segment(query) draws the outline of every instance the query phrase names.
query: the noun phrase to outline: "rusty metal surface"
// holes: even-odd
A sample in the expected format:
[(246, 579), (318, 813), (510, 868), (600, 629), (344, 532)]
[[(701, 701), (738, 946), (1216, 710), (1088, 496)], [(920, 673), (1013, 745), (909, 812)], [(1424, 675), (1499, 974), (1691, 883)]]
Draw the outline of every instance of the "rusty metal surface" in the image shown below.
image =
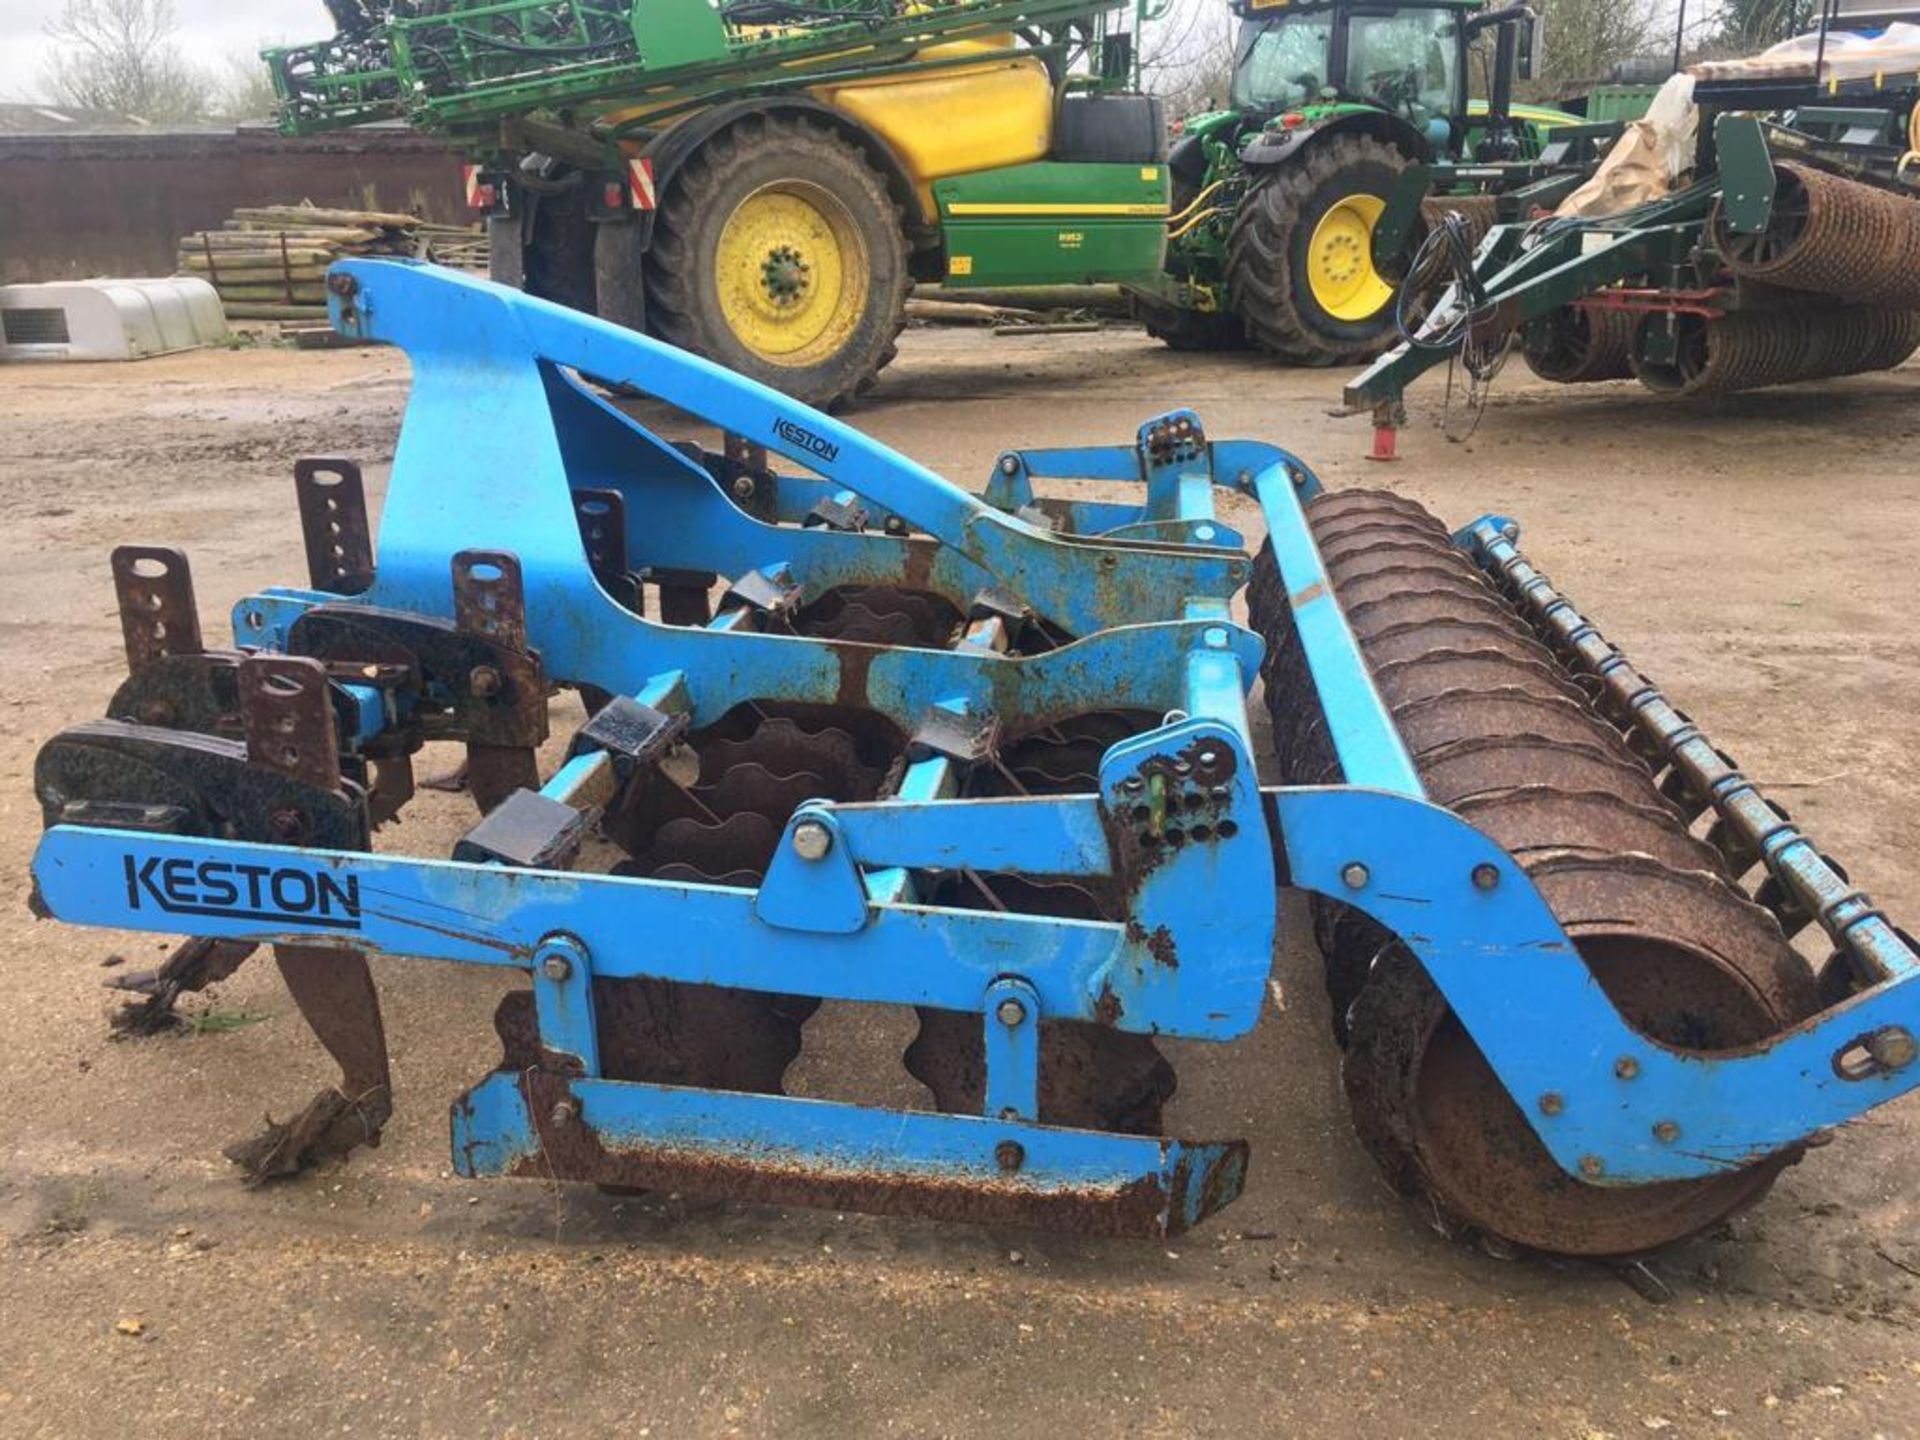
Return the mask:
[[(1351, 1043), (1343, 1069), (1360, 1134), (1401, 1187), (1415, 1190), (1443, 1223), (1543, 1251), (1571, 1255), (1624, 1256), (1651, 1250), (1715, 1224), (1759, 1198), (1796, 1154), (1783, 1154), (1706, 1181), (1627, 1187), (1588, 1186), (1561, 1171), (1416, 964), (1397, 948), (1382, 955), (1353, 1009)], [(1805, 967), (1780, 964), (1778, 934), (1766, 917), (1711, 877), (1678, 875), (1651, 861), (1559, 858), (1533, 869), (1533, 877), (1574, 938), (1603, 988), (1636, 1028), (1662, 1042), (1693, 1049), (1726, 1049), (1760, 1040), (1810, 1012), (1816, 1002)]]
[(1780, 384), (1891, 369), (1920, 349), (1920, 312), (1832, 302), (1732, 312), (1710, 319), (1687, 315), (1673, 318), (1680, 330), (1677, 358), (1653, 360), (1637, 341), (1632, 356), (1634, 376), (1657, 393), (1679, 397), (1744, 391)]
[(859, 643), (926, 648), (947, 648), (963, 618), (949, 600), (930, 592), (914, 592), (890, 587), (852, 585), (836, 587), (803, 607), (795, 623), (804, 634)]
[[(804, 799), (869, 800), (879, 794), (906, 739), (879, 717), (826, 707), (748, 704), (683, 737), (690, 763), (678, 780), (657, 767), (639, 775), (609, 816), (606, 832), (628, 852), (615, 873), (706, 884), (754, 887), (763, 877), (789, 815)], [(801, 1028), (819, 1001), (734, 988), (684, 985), (663, 980), (594, 980), (596, 1022), (603, 1072), (611, 1078), (780, 1094), (787, 1069), (801, 1049)], [(517, 992), (504, 998), (496, 1017), (510, 1071), (541, 1063), (530, 993)], [(638, 1184), (631, 1180), (607, 1179), (604, 1184)]]
[(149, 1035), (171, 1030), (183, 1024), (174, 1007), (180, 995), (199, 991), (234, 974), (258, 947), (251, 943), (194, 936), (179, 943), (161, 966), (152, 970), (124, 972), (105, 982), (108, 987), (142, 997), (122, 1004), (111, 1018), (112, 1031), (118, 1035)]
[(183, 551), (170, 547), (122, 544), (112, 551), (111, 566), (129, 669), (133, 673), (165, 657), (197, 654), (204, 650), (188, 560)]
[(337, 790), (342, 773), (326, 668), (315, 660), (294, 656), (259, 654), (242, 661), (239, 672), (242, 720), (250, 763), (283, 772), (318, 790)]
[(1845, 302), (1901, 309), (1920, 308), (1920, 204), (1905, 196), (1786, 160), (1775, 165), (1777, 192), (1767, 229), (1756, 235), (1737, 234), (1729, 227), (1720, 201), (1709, 218), (1709, 234), (1734, 274), (1788, 289), (1838, 297)]
[[(1159, 1134), (1165, 1106), (1177, 1088), (1177, 1075), (1152, 1038), (1088, 1022), (1041, 1022), (1039, 1118), (1046, 1123), (1140, 1134)], [(985, 1049), (981, 1016), (921, 1007), (918, 1029), (904, 1056), (907, 1070), (927, 1086), (937, 1108), (952, 1113), (980, 1114), (985, 1095)], [(1113, 918), (1113, 902), (1082, 885), (1038, 884), (1018, 876), (955, 876), (938, 903), (970, 908), (999, 908), (1078, 919)]]
[(1641, 317), (1633, 312), (1613, 309), (1565, 306), (1523, 331), (1523, 356), (1530, 369), (1542, 378), (1559, 383), (1589, 383), (1629, 377), (1632, 373), (1629, 357), (1634, 332)]
[(454, 554), (452, 565), (455, 623), (464, 633), (479, 636), (505, 649), (524, 652), (528, 649), (521, 566), (517, 557), (507, 551), (467, 550)]
[(107, 716), (153, 726), (235, 737), (241, 736), (239, 669), (240, 655), (233, 652), (158, 655), (133, 670), (108, 703)]
[(356, 462), (341, 458), (306, 457), (296, 461), (294, 469), (296, 495), (312, 588), (343, 595), (359, 594), (370, 587), (374, 578), (374, 560), (370, 523), (362, 474)]
[(293, 1175), (317, 1163), (343, 1156), (361, 1144), (376, 1145), (392, 1109), (392, 1092), (383, 1024), (377, 996), (365, 957), (357, 951), (281, 944), (275, 947), (275, 961), (299, 1011), (341, 1072), (339, 1084), (323, 1090), (288, 1122), (270, 1120), (261, 1134), (227, 1146), (224, 1153), (245, 1172), (247, 1183), (255, 1185)]
[(1231, 1197), (1248, 1159), (1243, 1142), (1226, 1146), (1220, 1162), (1204, 1175), (1178, 1169), (1167, 1189), (1146, 1179), (1117, 1191), (1045, 1190), (931, 1174), (887, 1174), (770, 1164), (760, 1157), (728, 1157), (660, 1147), (609, 1147), (578, 1117), (565, 1076), (529, 1069), (518, 1079), (537, 1132), (540, 1147), (517, 1161), (510, 1172), (527, 1178), (583, 1180), (624, 1190), (649, 1190), (719, 1196), (741, 1203), (793, 1205), (885, 1215), (912, 1215), (948, 1221), (1115, 1236), (1160, 1236), (1179, 1232), (1184, 1214), (1208, 1215)]

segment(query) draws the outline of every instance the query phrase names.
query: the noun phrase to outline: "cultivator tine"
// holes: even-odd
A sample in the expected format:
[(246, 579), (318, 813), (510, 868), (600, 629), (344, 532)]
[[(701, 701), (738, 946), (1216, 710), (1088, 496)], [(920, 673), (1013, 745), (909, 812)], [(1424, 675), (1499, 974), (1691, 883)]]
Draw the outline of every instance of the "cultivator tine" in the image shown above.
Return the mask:
[[(249, 1185), (290, 1176), (323, 1159), (342, 1156), (360, 1144), (375, 1144), (391, 1111), (391, 1088), (381, 1012), (367, 960), (359, 949), (282, 943), (274, 946), (276, 963), (302, 1017), (341, 1070), (341, 1082), (322, 1091), (291, 1119), (280, 1123), (269, 1116), (264, 1132), (226, 1147), (224, 1154), (243, 1168)], [(300, 657), (257, 654), (240, 666), (242, 704), (249, 764), (278, 772), (318, 791), (339, 791), (342, 777), (327, 670), (319, 661)], [(281, 841), (297, 842), (306, 837), (308, 821), (297, 809), (275, 811), (273, 825)]]
[[(460, 551), (452, 559), (455, 626), (461, 631), (481, 638), (503, 650), (524, 656), (528, 650), (522, 577), (518, 558), (506, 551)], [(539, 780), (534, 744), (499, 743), (469, 735), (464, 780), (483, 814), (492, 810), (516, 790), (537, 788)], [(467, 677), (475, 697), (523, 716), (530, 724), (511, 727), (518, 730), (533, 728), (544, 734), (545, 693), (525, 693), (499, 666), (482, 666)]]
[(301, 1112), (283, 1123), (269, 1118), (261, 1134), (225, 1147), (223, 1154), (243, 1169), (249, 1186), (291, 1176), (322, 1160), (343, 1156), (360, 1145), (376, 1146), (392, 1109), (391, 1081), (379, 1001), (365, 957), (357, 951), (315, 946), (276, 945), (275, 961), (298, 1010), (342, 1073), (338, 1084), (320, 1092)]
[(111, 1027), (116, 1035), (152, 1035), (172, 1029), (181, 1023), (174, 1007), (180, 995), (199, 991), (233, 975), (258, 947), (251, 943), (196, 937), (181, 942), (158, 969), (125, 973), (105, 982), (109, 988), (145, 997), (122, 1004), (111, 1019)]

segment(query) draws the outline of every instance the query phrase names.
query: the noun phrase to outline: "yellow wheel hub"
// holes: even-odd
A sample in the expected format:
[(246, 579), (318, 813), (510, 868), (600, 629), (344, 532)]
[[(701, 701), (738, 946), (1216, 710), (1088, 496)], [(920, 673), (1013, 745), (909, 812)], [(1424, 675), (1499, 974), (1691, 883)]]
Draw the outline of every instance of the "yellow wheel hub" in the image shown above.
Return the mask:
[(840, 349), (856, 330), (866, 310), (871, 270), (864, 240), (847, 207), (824, 188), (802, 181), (779, 181), (744, 196), (722, 227), (714, 261), (720, 311), (734, 335), (752, 354), (769, 363), (798, 367), (819, 363)]
[(1385, 206), (1382, 198), (1363, 192), (1342, 198), (1325, 212), (1313, 230), (1307, 250), (1307, 281), (1314, 299), (1330, 316), (1343, 321), (1363, 321), (1377, 314), (1392, 298), (1393, 288), (1374, 268), (1371, 252), (1373, 230)]

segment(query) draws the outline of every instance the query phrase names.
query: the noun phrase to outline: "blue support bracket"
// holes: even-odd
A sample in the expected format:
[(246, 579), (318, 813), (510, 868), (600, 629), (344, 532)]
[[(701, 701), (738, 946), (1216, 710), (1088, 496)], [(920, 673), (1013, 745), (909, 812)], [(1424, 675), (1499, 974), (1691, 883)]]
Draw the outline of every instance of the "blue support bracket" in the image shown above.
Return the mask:
[(1040, 1001), (1037, 992), (1023, 980), (1005, 976), (988, 987), (984, 1006), (985, 1116), (1005, 1120), (1034, 1120), (1038, 1118)]
[(589, 954), (575, 937), (557, 932), (543, 937), (532, 954), (531, 974), (541, 1045), (549, 1054), (576, 1062), (582, 1075), (599, 1075), (600, 1067), (592, 988), (592, 971)]
[(846, 842), (838, 819), (830, 805), (808, 803), (797, 808), (791, 816), (753, 903), (758, 920), (780, 929), (827, 934), (853, 934), (865, 927), (869, 919), (868, 896), (851, 848)]

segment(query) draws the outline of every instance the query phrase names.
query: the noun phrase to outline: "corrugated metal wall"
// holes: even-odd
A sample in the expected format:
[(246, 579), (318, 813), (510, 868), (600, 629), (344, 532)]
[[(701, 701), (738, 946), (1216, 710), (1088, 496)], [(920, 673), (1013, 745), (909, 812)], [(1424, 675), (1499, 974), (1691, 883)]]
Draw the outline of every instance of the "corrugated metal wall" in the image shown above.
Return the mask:
[(371, 130), (301, 141), (258, 132), (108, 135), (0, 136), (0, 281), (171, 274), (179, 236), (204, 228), (217, 228), (235, 207), (311, 200), (316, 205), (413, 211), (445, 223), (467, 223), (458, 153), (438, 141), (400, 131)]

